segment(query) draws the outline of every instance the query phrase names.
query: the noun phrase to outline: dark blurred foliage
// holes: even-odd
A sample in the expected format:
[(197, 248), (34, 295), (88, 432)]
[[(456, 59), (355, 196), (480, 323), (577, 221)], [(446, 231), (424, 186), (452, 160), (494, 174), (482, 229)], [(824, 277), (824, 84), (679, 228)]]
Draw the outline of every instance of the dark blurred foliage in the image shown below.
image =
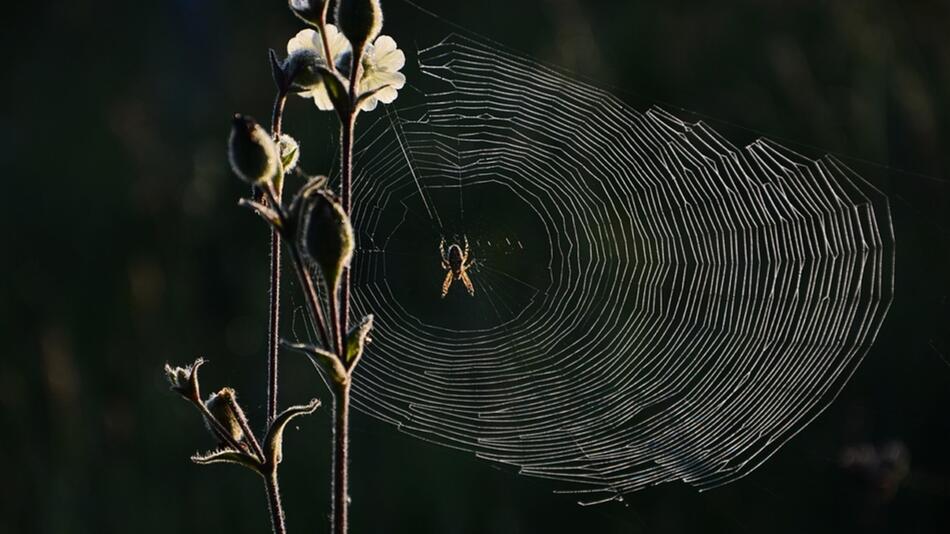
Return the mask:
[[(79, 1), (5, 4), (3, 110), (0, 114), (0, 164), (6, 186), (2, 213), (0, 409), (4, 466), (0, 491), (0, 532), (264, 532), (267, 524), (262, 485), (243, 469), (193, 466), (187, 456), (212, 445), (189, 407), (167, 391), (160, 365), (207, 356), (206, 387), (236, 386), (255, 421), (262, 421), (267, 237), (261, 224), (235, 204), (246, 189), (227, 171), (224, 149), (230, 114), (238, 110), (267, 119), (272, 92), (265, 52), (269, 46), (281, 50), (299, 26), (281, 2), (167, 0), (160, 2)], [(680, 484), (628, 496), (625, 503), (582, 509), (552, 483), (524, 478), (471, 457), (401, 435), (395, 429), (357, 414), (353, 423), (353, 532), (950, 532), (950, 342), (948, 225), (950, 157), (950, 4), (940, 1), (583, 2), (576, 0), (417, 1), (445, 19), (431, 18), (400, 0), (384, 0), (389, 32), (410, 52), (455, 29), (449, 21), (607, 86), (638, 109), (660, 102), (685, 120), (706, 120), (740, 145), (763, 133), (811, 156), (833, 151), (890, 195), (898, 238), (897, 297), (877, 343), (834, 405), (760, 469), (732, 486), (702, 494)], [(325, 531), (328, 506), (328, 413), (323, 409), (288, 432), (283, 477), (290, 531)], [(307, 101), (293, 100), (287, 128), (301, 139), (307, 168), (324, 171), (332, 162), (334, 129)], [(288, 355), (283, 359), (283, 401), (298, 402), (325, 391), (307, 364)], [(890, 442), (900, 443), (899, 472), (880, 467)], [(871, 474), (842, 461), (862, 457)]]

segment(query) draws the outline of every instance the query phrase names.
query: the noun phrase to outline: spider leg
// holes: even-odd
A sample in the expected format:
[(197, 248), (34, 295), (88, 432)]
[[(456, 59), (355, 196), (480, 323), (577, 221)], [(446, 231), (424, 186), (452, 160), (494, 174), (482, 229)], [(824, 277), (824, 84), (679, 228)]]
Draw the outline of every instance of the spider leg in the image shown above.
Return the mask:
[(441, 237), (439, 248), (441, 257), (443, 261), (443, 265), (447, 265), (447, 258), (444, 245), (445, 245), (445, 241), (444, 236), (442, 239)]
[(465, 286), (470, 296), (474, 296), (475, 289), (471, 280), (468, 275), (466, 271), (463, 270), (460, 274), (460, 279)]
[(470, 250), (469, 243), (467, 236), (464, 236), (464, 248), (463, 257), (466, 261), (468, 259)]
[(453, 280), (453, 274), (450, 269), (446, 274), (443, 284), (442, 288), (441, 297), (444, 298), (447, 294), (449, 289), (452, 284)]

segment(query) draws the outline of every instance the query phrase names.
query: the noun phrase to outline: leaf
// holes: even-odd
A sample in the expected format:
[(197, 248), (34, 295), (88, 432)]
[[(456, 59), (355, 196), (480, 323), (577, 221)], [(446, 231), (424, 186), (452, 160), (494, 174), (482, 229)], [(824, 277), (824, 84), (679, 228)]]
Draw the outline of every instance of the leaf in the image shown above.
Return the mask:
[(277, 54), (273, 49), (268, 49), (268, 55), (270, 63), (272, 76), (278, 88), (284, 88), (286, 85), (286, 76), (284, 72), (282, 63)]
[(276, 229), (280, 229), (282, 225), (280, 216), (277, 211), (257, 201), (245, 198), (241, 198), (238, 203), (239, 206), (248, 208), (252, 210), (266, 222)]
[(322, 403), (317, 399), (312, 399), (308, 404), (290, 407), (279, 414), (272, 422), (267, 431), (264, 443), (265, 451), (265, 461), (269, 462), (269, 467), (274, 470), (281, 460), (283, 432), (287, 424), (294, 418), (300, 415), (313, 413)]
[(260, 474), (264, 474), (263, 467), (258, 460), (245, 453), (228, 448), (217, 450), (202, 454), (192, 455), (191, 459), (195, 464), (206, 465), (217, 463), (228, 463), (240, 465), (248, 468)]
[(333, 103), (336, 110), (341, 117), (345, 117), (348, 112), (350, 104), (349, 101), (348, 82), (342, 78), (339, 74), (321, 66), (318, 70), (323, 78), (330, 99)]
[(310, 359), (311, 363), (330, 378), (339, 384), (343, 384), (348, 380), (348, 376), (347, 372), (335, 354), (315, 346), (305, 344), (293, 343), (282, 340), (281, 344), (284, 348), (305, 354)]
[(362, 355), (365, 345), (369, 339), (368, 337), (373, 325), (374, 316), (371, 314), (364, 317), (362, 321), (351, 329), (347, 336), (346, 343), (346, 360), (348, 369), (353, 369)]

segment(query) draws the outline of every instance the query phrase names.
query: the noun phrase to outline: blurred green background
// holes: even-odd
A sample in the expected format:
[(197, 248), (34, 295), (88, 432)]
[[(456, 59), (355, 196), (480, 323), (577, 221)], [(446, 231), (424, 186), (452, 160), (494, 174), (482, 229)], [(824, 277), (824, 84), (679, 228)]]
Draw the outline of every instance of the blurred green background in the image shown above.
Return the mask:
[[(0, 324), (4, 348), (0, 363), (0, 445), (5, 461), (0, 489), (0, 533), (207, 532), (266, 532), (263, 486), (243, 469), (193, 466), (187, 456), (212, 446), (194, 412), (167, 391), (160, 365), (207, 356), (206, 385), (235, 385), (256, 422), (262, 416), (267, 273), (265, 229), (235, 202), (246, 190), (227, 170), (224, 148), (231, 115), (235, 110), (267, 118), (273, 92), (265, 53), (269, 46), (281, 51), (300, 26), (280, 1), (166, 0), (162, 2), (79, 1), (5, 5), (3, 111), (0, 115), (0, 156), (6, 188), (2, 225)], [(950, 215), (950, 150), (950, 5), (945, 2), (742, 1), (726, 3), (550, 0), (418, 1), (444, 18), (432, 18), (401, 0), (384, 0), (388, 32), (407, 50), (425, 46), (461, 26), (611, 88), (639, 110), (658, 102), (685, 120), (706, 120), (739, 145), (762, 133), (812, 157), (831, 151), (891, 195), (898, 253), (896, 298), (877, 343), (834, 405), (760, 469), (735, 484), (700, 495), (685, 485), (670, 485), (628, 496), (624, 503), (582, 509), (550, 482), (525, 478), (461, 453), (413, 439), (359, 413), (353, 417), (352, 532), (472, 533), (572, 532), (950, 532)], [(282, 479), (290, 532), (328, 530), (328, 410), (321, 410), (288, 433)], [(286, 128), (302, 141), (307, 169), (325, 169), (331, 163), (333, 126), (306, 101), (293, 99)], [(900, 442), (910, 469), (904, 477), (886, 469), (858, 472), (841, 468), (839, 457), (849, 446), (880, 446)], [(303, 401), (315, 393), (329, 401), (315, 373), (300, 358), (283, 359), (283, 402)]]

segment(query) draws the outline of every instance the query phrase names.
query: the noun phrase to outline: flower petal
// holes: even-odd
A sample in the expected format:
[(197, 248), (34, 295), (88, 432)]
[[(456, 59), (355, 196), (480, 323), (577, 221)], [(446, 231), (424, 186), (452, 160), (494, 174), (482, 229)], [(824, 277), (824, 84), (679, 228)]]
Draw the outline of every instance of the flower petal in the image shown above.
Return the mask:
[(361, 111), (367, 111), (365, 112), (373, 111), (377, 106), (379, 100), (375, 97), (371, 97), (366, 99), (361, 103), (360, 108)]
[(387, 104), (391, 103), (397, 98), (398, 94), (397, 89), (391, 86), (386, 86), (379, 90), (374, 94), (374, 98), (379, 100), (381, 102)]
[(330, 98), (325, 85), (321, 85), (320, 87), (313, 91), (313, 99), (319, 110), (326, 111), (330, 111), (334, 109), (332, 101)]
[(382, 55), (392, 51), (397, 50), (397, 45), (394, 39), (387, 35), (381, 35), (375, 41), (373, 45), (377, 54)]
[(322, 51), (318, 49), (314, 46), (314, 42), (320, 40), (319, 35), (317, 32), (311, 29), (303, 29), (287, 42), (287, 53), (292, 54), (297, 51), (303, 49), (317, 49), (321, 57), (323, 57)]
[(361, 93), (369, 92), (385, 86), (391, 86), (396, 90), (400, 89), (405, 85), (406, 77), (402, 73), (396, 72), (373, 72), (361, 79), (359, 87)]

